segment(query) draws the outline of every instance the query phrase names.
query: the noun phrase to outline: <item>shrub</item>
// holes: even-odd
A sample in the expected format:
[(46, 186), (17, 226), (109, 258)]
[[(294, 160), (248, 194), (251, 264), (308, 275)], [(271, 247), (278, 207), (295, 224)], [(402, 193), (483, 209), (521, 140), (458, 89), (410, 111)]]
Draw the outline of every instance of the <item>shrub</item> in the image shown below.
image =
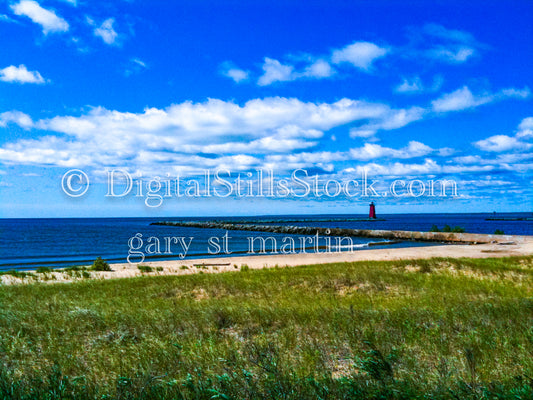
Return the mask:
[(158, 266), (157, 268), (156, 266), (156, 271), (160, 272), (164, 270), (164, 268), (160, 266)]
[(138, 265), (138, 269), (143, 273), (148, 273), (153, 272), (153, 268), (149, 266), (143, 265)]
[(245, 272), (249, 271), (250, 268), (249, 267), (247, 264), (243, 264), (242, 266), (241, 264), (240, 270), (241, 272)]
[(430, 230), (430, 232), (440, 232), (440, 229), (434, 224), (433, 224)]
[(465, 229), (461, 227), (457, 226), (455, 226), (452, 230), (452, 232), (457, 233), (464, 233), (465, 231)]
[(443, 227), (442, 232), (450, 232), (452, 231), (451, 227), (447, 224)]
[(109, 265), (105, 259), (104, 261), (101, 257), (97, 257), (97, 258), (94, 262), (90, 268), (90, 270), (95, 271), (112, 271), (111, 267)]
[(494, 233), (496, 235), (504, 235), (504, 231), (499, 229), (496, 229)]
[(29, 272), (20, 271), (13, 269), (11, 270), (6, 271), (2, 271), (1, 270), (0, 275), (10, 275), (17, 278), (23, 279), (27, 277), (35, 277), (35, 275)]
[(49, 273), (53, 272), (52, 268), (43, 266), (36, 268), (36, 273)]

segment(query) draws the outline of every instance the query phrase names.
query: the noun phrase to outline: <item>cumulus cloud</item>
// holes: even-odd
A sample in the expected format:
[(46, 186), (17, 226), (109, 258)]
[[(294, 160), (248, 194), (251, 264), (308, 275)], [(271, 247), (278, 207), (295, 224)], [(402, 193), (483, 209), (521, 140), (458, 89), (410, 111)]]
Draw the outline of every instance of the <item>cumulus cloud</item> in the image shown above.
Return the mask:
[(463, 63), (475, 54), (475, 50), (472, 48), (461, 46), (453, 49), (447, 48), (443, 46), (438, 46), (434, 48), (427, 51), (427, 55), (431, 58), (438, 59), (451, 63), (458, 64)]
[(426, 111), (422, 108), (418, 107), (412, 107), (408, 109), (389, 109), (382, 113), (379, 118), (376, 118), (371, 122), (350, 130), (350, 138), (360, 137), (367, 138), (373, 136), (380, 130), (390, 130), (402, 128), (412, 122), (422, 119)]
[(234, 82), (238, 83), (246, 81), (249, 79), (249, 72), (241, 69), (231, 62), (227, 61), (222, 64), (220, 70), (221, 74), (233, 80)]
[(501, 152), (516, 149), (522, 149), (527, 148), (532, 146), (518, 140), (517, 138), (504, 135), (496, 135), (486, 139), (475, 142), (475, 146), (484, 151), (495, 152)]
[(414, 77), (413, 79), (409, 80), (405, 78), (403, 79), (402, 83), (398, 85), (395, 89), (396, 92), (401, 93), (412, 93), (421, 92), (425, 89), (420, 78), (418, 77)]
[(341, 49), (334, 50), (331, 58), (333, 63), (337, 64), (344, 63), (349, 63), (358, 68), (367, 71), (370, 69), (374, 61), (386, 55), (388, 51), (386, 48), (381, 47), (369, 42), (355, 42)]
[(498, 161), (508, 163), (510, 163), (523, 160), (529, 156), (533, 157), (531, 154), (518, 154), (528, 150), (533, 147), (533, 144), (527, 143), (526, 140), (533, 136), (533, 117), (527, 117), (521, 121), (516, 132), (515, 136), (503, 135), (495, 135), (486, 139), (480, 140), (474, 143), (474, 146), (486, 152), (504, 152), (514, 150), (514, 154), (506, 154), (498, 156)]
[[(64, 166), (77, 165), (81, 166), (114, 165), (118, 164), (141, 165), (149, 160), (164, 162), (193, 160), (195, 166), (205, 162), (209, 165), (215, 165), (222, 157), (244, 155), (253, 157), (273, 153), (288, 153), (316, 147), (326, 131), (359, 121), (379, 121), (376, 123), (391, 128), (399, 123), (394, 116), (403, 115), (402, 110), (395, 110), (384, 104), (345, 99), (332, 103), (303, 102), (297, 99), (275, 97), (251, 100), (242, 105), (215, 99), (200, 103), (186, 102), (169, 106), (164, 109), (150, 108), (141, 113), (130, 113), (97, 108), (82, 116), (59, 116), (34, 122), (15, 118), (15, 114), (6, 114), (3, 120), (54, 133), (41, 138), (7, 143), (0, 150), (0, 159), (6, 162), (37, 163)], [(415, 149), (416, 142), (398, 153), (388, 153), (404, 157), (407, 151), (427, 151), (422, 147)]]
[(11, 5), (11, 8), (16, 15), (29, 17), (34, 23), (41, 25), (44, 34), (67, 32), (69, 29), (69, 24), (64, 19), (57, 15), (54, 11), (43, 8), (35, 0), (22, 0), (17, 3)]
[(277, 60), (266, 57), (263, 66), (263, 75), (258, 80), (258, 85), (263, 86), (269, 85), (276, 82), (281, 82), (292, 81), (303, 78), (320, 79), (331, 77), (335, 72), (330, 63), (323, 59), (317, 59), (306, 66), (303, 70), (299, 71), (291, 64), (282, 64)]
[(115, 22), (115, 18), (108, 18), (100, 25), (96, 27), (93, 32), (95, 36), (100, 37), (106, 44), (111, 45), (117, 44), (118, 33), (114, 30), (113, 25)]
[(433, 60), (451, 64), (462, 64), (478, 54), (479, 50), (486, 47), (475, 39), (473, 35), (465, 31), (450, 29), (438, 24), (426, 24), (417, 33), (417, 39), (420, 49), (414, 52), (416, 56), (420, 55)]
[(487, 93), (476, 95), (473, 94), (467, 86), (464, 86), (451, 93), (445, 94), (440, 98), (432, 101), (432, 107), (434, 111), (439, 112), (459, 111), (474, 108), (478, 106), (507, 98), (515, 98), (524, 99), (530, 96), (530, 92), (529, 88), (520, 89), (508, 88), (496, 93)]
[[(341, 49), (333, 50), (330, 55), (318, 55), (289, 56), (290, 62), (286, 61), (282, 62), (273, 58), (265, 57), (262, 67), (262, 74), (257, 80), (258, 86), (266, 86), (278, 82), (283, 82), (294, 81), (300, 79), (324, 79), (329, 78), (335, 75), (337, 71), (331, 64), (349, 64), (358, 68), (364, 71), (369, 71), (372, 65), (375, 60), (384, 56), (389, 50), (381, 47), (369, 42), (355, 42)], [(230, 62), (226, 62), (222, 64), (222, 74), (232, 79), (237, 83), (247, 80), (250, 76), (249, 72), (236, 67)]]
[(6, 124), (12, 123), (16, 124), (25, 129), (29, 129), (29, 128), (33, 127), (33, 122), (30, 116), (26, 114), (19, 111), (9, 111), (0, 114), (0, 127), (4, 127), (8, 125)]
[(434, 151), (432, 148), (422, 143), (415, 141), (410, 141), (408, 145), (401, 149), (394, 149), (385, 147), (375, 144), (366, 143), (363, 147), (350, 150), (351, 159), (365, 161), (385, 157), (402, 159), (419, 157), (427, 155)]
[(17, 67), (13, 65), (7, 67), (0, 70), (0, 80), (5, 82), (24, 83), (30, 83), (41, 84), (45, 83), (45, 80), (38, 71), (30, 71), (22, 64)]
[(424, 84), (419, 76), (415, 76), (409, 79), (404, 77), (401, 83), (393, 89), (397, 93), (407, 94), (411, 94), (427, 92), (436, 92), (441, 88), (444, 81), (441, 75), (435, 76), (431, 85)]
[(319, 59), (314, 62), (305, 68), (305, 70), (300, 74), (302, 77), (321, 78), (327, 78), (333, 75), (335, 71), (328, 62), (323, 59)]
[(518, 128), (520, 128), (519, 129), (516, 136), (520, 138), (533, 138), (533, 117), (527, 117), (522, 120)]
[(258, 81), (258, 85), (263, 86), (269, 85), (275, 82), (280, 82), (294, 80), (295, 78), (293, 74), (294, 72), (294, 67), (291, 65), (286, 65), (282, 64), (277, 60), (266, 57), (264, 61), (263, 67), (264, 74), (260, 77)]

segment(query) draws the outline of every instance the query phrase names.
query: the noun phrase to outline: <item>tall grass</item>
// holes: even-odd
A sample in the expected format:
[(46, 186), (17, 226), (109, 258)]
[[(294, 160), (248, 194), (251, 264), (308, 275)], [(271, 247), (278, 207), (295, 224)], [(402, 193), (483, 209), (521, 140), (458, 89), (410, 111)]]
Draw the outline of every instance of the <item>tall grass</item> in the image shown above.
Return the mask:
[(149, 276), (112, 280), (89, 280), (65, 284), (37, 284), (0, 287), (0, 398), (50, 399), (55, 398), (185, 399), (268, 398), (344, 398), (529, 399), (533, 397), (533, 257), (477, 260), (439, 259), (412, 261), (346, 263), (180, 276)]

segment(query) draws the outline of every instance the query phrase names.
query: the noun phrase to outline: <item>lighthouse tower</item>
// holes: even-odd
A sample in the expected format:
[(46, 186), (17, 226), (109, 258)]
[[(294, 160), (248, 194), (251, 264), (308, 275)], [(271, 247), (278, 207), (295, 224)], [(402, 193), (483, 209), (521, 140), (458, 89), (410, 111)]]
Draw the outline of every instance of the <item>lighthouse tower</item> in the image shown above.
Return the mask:
[(369, 219), (374, 219), (378, 218), (376, 216), (375, 206), (374, 202), (371, 202), (370, 204), (369, 215)]

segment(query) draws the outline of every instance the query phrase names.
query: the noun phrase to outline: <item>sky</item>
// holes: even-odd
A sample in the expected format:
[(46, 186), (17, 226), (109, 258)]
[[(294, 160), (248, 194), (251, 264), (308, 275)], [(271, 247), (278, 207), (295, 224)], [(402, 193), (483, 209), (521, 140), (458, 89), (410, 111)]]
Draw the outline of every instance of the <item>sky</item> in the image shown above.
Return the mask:
[[(377, 203), (378, 213), (533, 211), (533, 3), (529, 1), (304, 1), (158, 1), (16, 0), (0, 2), (0, 217), (59, 217), (188, 216), (365, 213), (371, 200)], [(179, 176), (185, 191), (189, 179), (205, 192), (205, 171), (220, 172), (233, 185), (237, 176), (245, 177), (248, 185), (258, 185), (258, 171), (271, 171), (277, 181), (287, 179), (294, 195), (240, 196), (227, 190), (224, 196), (205, 196), (191, 190), (188, 195), (176, 196), (174, 179)], [(379, 193), (336, 192), (336, 187), (357, 179), (361, 190), (364, 173)], [(452, 180), (457, 184), (457, 195), (430, 196), (427, 189), (433, 181)], [(70, 170), (82, 170), (90, 183), (83, 195), (74, 197), (63, 189), (69, 173), (74, 175), (69, 182), (82, 185), (80, 176)], [(145, 194), (157, 187), (156, 177), (171, 179), (172, 194), (160, 201)], [(290, 179), (295, 172), (303, 182), (327, 188), (329, 195), (302, 195), (305, 185)], [(110, 171), (116, 171), (115, 194), (127, 192), (126, 172), (132, 177), (133, 190), (123, 196), (110, 196)], [(392, 195), (390, 188), (395, 180), (400, 182), (401, 196)], [(138, 184), (145, 189), (134, 196)]]

